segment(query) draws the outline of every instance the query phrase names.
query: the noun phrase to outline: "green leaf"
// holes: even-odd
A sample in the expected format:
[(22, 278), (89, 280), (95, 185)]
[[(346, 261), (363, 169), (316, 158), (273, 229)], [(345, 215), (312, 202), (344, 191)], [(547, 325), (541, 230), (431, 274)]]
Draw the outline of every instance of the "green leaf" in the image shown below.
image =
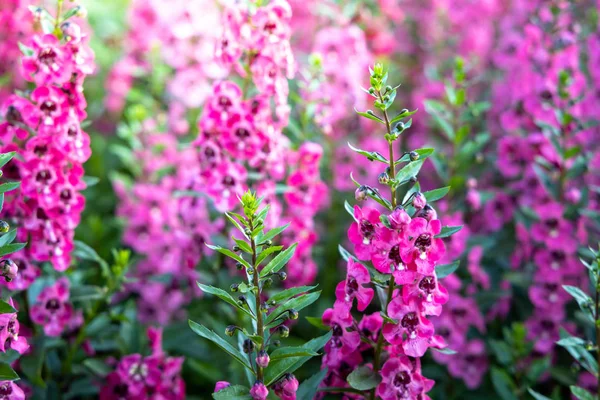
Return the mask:
[[(432, 148), (422, 148), (414, 150), (419, 156), (419, 160), (421, 159), (425, 159), (434, 153), (434, 149)], [(400, 163), (407, 162), (411, 161), (410, 160), (410, 154), (409, 153), (405, 154), (397, 160), (395, 162), (396, 165)]]
[(16, 154), (16, 152), (12, 151), (14, 152), (11, 152), (0, 154), (0, 168), (2, 167), (10, 161)]
[[(568, 346), (564, 347), (571, 355), (577, 361), (586, 369), (592, 374), (594, 375), (598, 373), (598, 364), (594, 356), (591, 355), (589, 351), (584, 348), (580, 346)], [(560, 335), (561, 339), (572, 337), (567, 331), (560, 327)]]
[(394, 178), (396, 182), (395, 187), (397, 187), (409, 181), (412, 177), (416, 177), (422, 166), (425, 160), (421, 159), (413, 161), (404, 166), (400, 171), (399, 170)]
[(75, 246), (74, 255), (79, 258), (83, 260), (87, 260), (97, 262), (100, 266), (107, 277), (111, 275), (110, 268), (108, 264), (105, 260), (101, 258), (93, 248), (81, 241), (75, 240), (74, 242)]
[(286, 224), (286, 225), (272, 229), (270, 230), (261, 237), (257, 238), (260, 243), (262, 243), (272, 239), (277, 236), (289, 227), (290, 223)]
[(318, 291), (305, 294), (291, 299), (287, 301), (279, 306), (268, 315), (265, 321), (265, 326), (269, 327), (268, 326), (281, 316), (280, 314), (286, 310), (295, 309), (293, 310), (299, 311), (313, 303), (320, 297), (321, 291)]
[(567, 337), (555, 342), (559, 345), (563, 347), (576, 346), (585, 346), (586, 342), (582, 339), (577, 337), (571, 336), (572, 337)]
[(438, 265), (435, 267), (435, 271), (438, 279), (440, 279), (444, 278), (448, 276), (456, 271), (460, 264), (460, 260), (457, 260), (450, 264), (446, 264)]
[(11, 306), (5, 301), (0, 299), (0, 314), (12, 314), (18, 312)]
[(75, 6), (66, 11), (63, 15), (62, 20), (65, 21), (70, 18), (76, 15), (81, 9), (81, 7), (79, 6)]
[(2, 256), (10, 254), (18, 251), (22, 249), (26, 246), (26, 243), (12, 243), (7, 245), (0, 247), (0, 256)]
[(431, 347), (432, 350), (438, 352), (442, 354), (449, 355), (453, 355), (458, 353), (456, 351), (449, 348), (441, 348)]
[(377, 161), (387, 164), (390, 162), (378, 152), (372, 151), (374, 152), (371, 152), (359, 149), (354, 147), (352, 144), (348, 143), (348, 147), (349, 146), (351, 150), (366, 157), (370, 161), (376, 160)]
[(209, 249), (214, 250), (231, 258), (235, 260), (245, 266), (245, 268), (251, 268), (250, 264), (240, 256), (229, 249), (218, 246), (217, 246), (206, 244), (206, 245)]
[(321, 383), (325, 378), (329, 369), (325, 368), (319, 371), (318, 373), (303, 381), (300, 385), (296, 394), (296, 400), (313, 400), (316, 396), (316, 394)]
[(104, 377), (108, 375), (108, 374), (112, 372), (112, 368), (106, 364), (103, 360), (91, 358), (83, 360), (83, 365), (89, 369), (93, 374), (99, 377)]
[(19, 377), (15, 371), (11, 368), (9, 364), (3, 362), (1, 363), (0, 364), (0, 380), (3, 381), (14, 381), (19, 379)]
[(231, 305), (240, 310), (254, 319), (254, 315), (247, 309), (239, 305), (236, 299), (235, 299), (227, 292), (219, 288), (207, 285), (202, 284), (197, 282), (198, 287), (204, 292), (207, 293), (212, 294)]
[(345, 209), (354, 220), (356, 221), (356, 217), (354, 215), (354, 207), (346, 201), (345, 200), (344, 205)]
[[(300, 357), (294, 357), (282, 359), (274, 362), (271, 362), (264, 372), (264, 381), (265, 385), (269, 386), (275, 382), (286, 373), (292, 373), (309, 360), (312, 356), (304, 356)], [(303, 345), (303, 348), (316, 352), (318, 351), (330, 340), (332, 333), (328, 332), (329, 333), (311, 340)]]
[(234, 213), (226, 212), (225, 215), (228, 220), (246, 237), (248, 236), (246, 235), (245, 234), (245, 230), (236, 219), (233, 218), (233, 216), (238, 216), (239, 219), (243, 221), (244, 220), (242, 216)]
[(249, 254), (252, 254), (253, 251), (248, 243), (242, 240), (236, 238), (232, 236), (232, 238), (238, 247), (243, 251)]
[(11, 243), (15, 238), (18, 230), (14, 229), (1, 236), (0, 239), (0, 247), (4, 246)]
[(74, 302), (81, 301), (98, 300), (104, 298), (105, 292), (100, 286), (86, 285), (76, 285), (70, 288), (70, 300)]
[(311, 357), (320, 355), (319, 354), (309, 349), (301, 347), (285, 347), (283, 348), (278, 348), (270, 354), (270, 360), (275, 361), (280, 360), (285, 358), (310, 356)]
[(538, 359), (531, 362), (528, 368), (527, 373), (527, 377), (530, 382), (537, 382), (538, 380), (545, 372), (549, 370), (550, 366), (550, 357), (543, 357), (545, 358)]
[(511, 364), (513, 359), (512, 354), (512, 350), (510, 346), (504, 341), (490, 339), (489, 344), (496, 357), (501, 364), (506, 366)]
[(397, 122), (406, 117), (414, 115), (418, 110), (418, 109), (413, 110), (415, 111), (408, 111), (403, 112), (395, 117), (390, 121), (390, 125), (392, 125)]
[(492, 367), (491, 374), (492, 382), (497, 394), (500, 396), (502, 400), (518, 400), (514, 393), (516, 388), (516, 387), (511, 377), (503, 370), (496, 368)]
[(463, 226), (461, 225), (459, 226), (447, 226), (443, 227), (440, 233), (441, 234), (436, 235), (435, 238), (443, 238), (448, 237), (461, 230)]
[(252, 398), (249, 392), (249, 388), (239, 385), (232, 385), (217, 392), (212, 394), (212, 398), (216, 400), (251, 400)]
[(591, 393), (584, 389), (580, 387), (576, 386), (572, 385), (574, 386), (570, 386), (571, 392), (572, 394), (580, 400), (594, 400), (595, 398)]
[(587, 294), (577, 287), (566, 285), (562, 285), (563, 289), (569, 293), (577, 302), (581, 310), (593, 321), (594, 319), (592, 315), (591, 308), (593, 302), (591, 298)]
[(366, 366), (360, 366), (350, 373), (347, 378), (347, 381), (352, 388), (363, 391), (367, 391), (372, 389), (376, 387), (379, 383), (380, 378), (372, 369)]
[(370, 114), (366, 112), (360, 112), (355, 109), (355, 112), (359, 115), (374, 121), (384, 124), (384, 121), (380, 118), (374, 115)]
[(279, 303), (297, 295), (308, 292), (316, 288), (318, 285), (313, 286), (308, 286), (292, 287), (277, 293), (269, 298), (269, 303), (272, 302)]
[(94, 186), (98, 184), (100, 180), (100, 178), (91, 176), (85, 176), (84, 175), (83, 180), (87, 188)]
[(425, 197), (428, 203), (430, 203), (438, 200), (442, 198), (449, 192), (450, 188), (450, 186), (446, 186), (448, 187), (444, 187), (425, 192), (422, 193)]
[(6, 183), (0, 184), (0, 193), (3, 193), (14, 190), (20, 186), (20, 182), (8, 182)]
[(274, 253), (278, 252), (283, 249), (283, 246), (271, 246), (262, 251), (258, 256), (256, 263), (256, 265), (260, 265), (267, 257)]
[(252, 368), (249, 363), (246, 356), (214, 332), (203, 326), (191, 320), (188, 321), (190, 327), (196, 334), (209, 340), (216, 344), (216, 345), (229, 354), (237, 361), (242, 365), (254, 373)]
[(260, 272), (260, 276), (261, 278), (271, 273), (275, 273), (282, 269), (293, 256), (297, 246), (297, 243), (294, 243), (293, 245), (282, 251), (269, 262)]
[(528, 391), (536, 400), (553, 400), (529, 388)]
[(321, 330), (328, 331), (330, 330), (330, 327), (325, 325), (322, 321), (322, 317), (305, 317), (306, 320), (312, 325), (317, 328)]

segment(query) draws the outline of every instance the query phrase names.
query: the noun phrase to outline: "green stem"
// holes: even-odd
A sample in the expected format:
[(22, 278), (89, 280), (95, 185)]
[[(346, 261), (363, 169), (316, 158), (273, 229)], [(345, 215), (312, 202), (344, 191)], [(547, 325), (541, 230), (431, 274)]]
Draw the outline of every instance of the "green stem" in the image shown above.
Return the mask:
[(65, 0), (57, 0), (57, 13), (55, 21), (55, 26), (54, 33), (60, 40), (60, 33), (61, 35), (60, 29), (61, 13), (62, 15), (63, 1)]
[[(383, 325), (378, 335), (377, 346), (375, 350), (373, 368), (375, 375), (379, 372), (381, 365), (381, 356), (384, 344), (383, 329)], [(389, 170), (390, 179), (393, 183), (395, 176), (395, 162), (394, 157), (393, 140), (388, 140), (389, 148)], [(387, 314), (387, 309), (392, 298), (395, 285), (394, 275), (391, 275), (388, 288), (385, 307), (382, 309)], [(387, 130), (388, 137), (391, 137), (391, 125), (386, 111), (384, 109), (383, 114)], [(394, 185), (392, 182), (391, 191), (391, 199), (392, 207), (395, 208), (397, 204), (395, 189)], [(375, 400), (375, 387), (371, 392), (370, 398)], [(383, 104), (383, 96), (379, 92), (379, 99)]]
[[(261, 346), (260, 347), (260, 351), (264, 350), (265, 344), (264, 336), (263, 317), (261, 309), (261, 294), (259, 278), (259, 274), (258, 265), (256, 265), (257, 256), (256, 247), (256, 243), (254, 237), (251, 237), (250, 240), (252, 251), (252, 266), (254, 270), (253, 276), (253, 280), (255, 291), (256, 316), (257, 322), (257, 335), (262, 338)], [(261, 382), (263, 379), (263, 372), (262, 367), (257, 365), (257, 379)], [(254, 231), (253, 221), (250, 220), (250, 231)]]

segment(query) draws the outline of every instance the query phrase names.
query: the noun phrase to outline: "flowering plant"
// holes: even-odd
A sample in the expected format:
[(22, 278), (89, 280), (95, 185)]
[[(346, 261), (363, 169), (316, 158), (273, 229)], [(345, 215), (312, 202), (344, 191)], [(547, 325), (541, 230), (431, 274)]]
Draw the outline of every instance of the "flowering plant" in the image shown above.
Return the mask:
[(313, 303), (319, 298), (320, 292), (313, 291), (314, 286), (293, 286), (281, 291), (270, 290), (275, 280), (285, 281), (288, 275), (282, 270), (293, 256), (297, 243), (286, 248), (272, 244), (273, 240), (286, 229), (288, 225), (265, 231), (265, 223), (270, 206), (260, 207), (263, 199), (248, 191), (241, 196), (243, 215), (231, 212), (224, 214), (241, 234), (241, 239), (234, 238), (233, 250), (213, 245), (208, 247), (234, 260), (238, 269), (244, 271), (246, 282), (231, 285), (231, 291), (240, 294), (236, 299), (222, 289), (198, 283), (203, 292), (214, 295), (237, 309), (239, 316), (250, 322), (248, 329), (237, 324), (227, 326), (224, 333), (230, 337), (237, 336), (237, 348), (206, 327), (190, 320), (189, 325), (195, 333), (213, 342), (244, 367), (250, 387), (242, 385), (231, 385), (224, 381), (217, 383), (213, 397), (217, 399), (228, 399), (234, 396), (249, 396), (255, 400), (265, 400), (271, 388), (280, 399), (295, 399), (299, 383), (292, 373), (316, 354), (330, 338), (331, 334), (316, 338), (299, 346), (281, 347), (280, 340), (289, 336), (289, 321), (298, 319), (299, 311)]

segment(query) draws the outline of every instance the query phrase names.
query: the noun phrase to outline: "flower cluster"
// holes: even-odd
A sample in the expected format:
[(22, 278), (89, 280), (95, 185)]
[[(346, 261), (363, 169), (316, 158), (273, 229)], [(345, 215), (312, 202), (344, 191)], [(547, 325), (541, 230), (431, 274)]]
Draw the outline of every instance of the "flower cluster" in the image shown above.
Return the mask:
[(86, 101), (83, 95), (83, 82), (86, 76), (93, 72), (93, 54), (88, 44), (88, 39), (73, 20), (64, 20), (53, 33), (36, 34), (26, 39), (23, 46), (22, 71), (23, 78), (36, 84), (34, 89), (26, 94), (9, 96), (1, 107), (3, 120), (0, 124), (0, 140), (3, 150), (17, 152), (20, 156), (9, 164), (5, 177), (22, 181), (21, 187), (4, 210), (4, 216), (22, 227), (19, 231), (19, 238), (30, 243), (29, 247), (18, 255), (23, 266), (27, 266), (23, 275), (10, 284), (11, 289), (25, 289), (37, 275), (36, 268), (31, 262), (50, 262), (56, 270), (63, 271), (70, 266), (74, 232), (85, 204), (81, 191), (86, 185), (83, 179), (83, 164), (90, 156), (90, 139), (82, 129), (81, 123), (86, 117)]
[(164, 353), (162, 346), (162, 329), (149, 328), (147, 333), (150, 344), (151, 353), (148, 357), (140, 354), (131, 354), (122, 358), (115, 367), (114, 371), (108, 375), (100, 392), (99, 399), (104, 400), (139, 399), (158, 398), (168, 400), (180, 400), (185, 398), (185, 384), (180, 375), (183, 362), (183, 357), (171, 357)]
[[(382, 399), (413, 398), (428, 398), (426, 394), (434, 382), (422, 376), (420, 359), (430, 347), (440, 349), (446, 346), (441, 336), (436, 335), (433, 323), (427, 317), (440, 315), (444, 304), (448, 301), (448, 292), (438, 281), (438, 268), (447, 269), (438, 264), (445, 254), (445, 245), (442, 239), (457, 231), (461, 227), (442, 227), (436, 211), (415, 182), (417, 174), (425, 159), (433, 150), (427, 149), (405, 153), (398, 161), (394, 156), (394, 143), (411, 124), (401, 120), (413, 113), (406, 111), (391, 120), (387, 112), (396, 95), (396, 89), (386, 85), (387, 74), (381, 65), (376, 65), (371, 72), (371, 87), (369, 91), (375, 99), (375, 105), (383, 114), (383, 118), (377, 117), (373, 112), (361, 113), (365, 117), (376, 120), (387, 127), (386, 141), (389, 147), (389, 160), (378, 153), (354, 149), (359, 153), (386, 165), (386, 170), (380, 174), (379, 181), (391, 188), (391, 201), (387, 201), (378, 190), (361, 184), (356, 191), (356, 199), (360, 202), (370, 197), (388, 209), (382, 213), (373, 208), (355, 206), (352, 213), (355, 221), (348, 231), (348, 238), (354, 247), (355, 257), (344, 251), (344, 255), (348, 262), (346, 279), (337, 286), (335, 303), (332, 309), (325, 310), (322, 323), (332, 328), (333, 336), (326, 348), (323, 364), (329, 368), (329, 375), (325, 380), (325, 386), (348, 387), (363, 390), (373, 390)], [(387, 293), (380, 296), (382, 313), (364, 314), (358, 322), (351, 313), (355, 300), (358, 311), (365, 313), (374, 297), (374, 290), (371, 286), (383, 289)], [(357, 376), (373, 376), (373, 382), (381, 382), (366, 388), (356, 384)], [(397, 204), (397, 190), (400, 186), (412, 182), (412, 188), (408, 190), (402, 203)], [(374, 354), (371, 366), (367, 360), (368, 354)], [(395, 169), (401, 162), (406, 163), (402, 169)]]
[[(598, 103), (596, 91), (586, 89), (586, 76), (579, 67), (581, 51), (594, 52), (595, 41), (584, 41), (575, 34), (578, 24), (568, 6), (556, 8), (544, 5), (537, 10), (507, 18), (503, 22), (510, 32), (504, 39), (495, 61), (509, 79), (494, 87), (494, 117), (502, 131), (498, 144), (497, 167), (507, 184), (507, 194), (498, 195), (505, 205), (498, 211), (503, 221), (516, 220), (518, 245), (512, 259), (512, 267), (518, 271), (531, 262), (535, 266), (532, 285), (528, 289), (529, 298), (534, 307), (533, 313), (526, 323), (529, 339), (533, 341), (535, 351), (542, 355), (552, 353), (559, 338), (559, 326), (567, 326), (565, 308), (570, 296), (561, 288), (563, 284), (582, 286), (588, 277), (578, 262), (578, 247), (588, 243), (586, 208), (598, 210), (596, 205), (581, 187), (588, 178), (584, 165), (589, 154), (596, 151), (599, 132), (589, 124)], [(525, 86), (518, 82), (529, 82)], [(530, 18), (532, 12), (537, 18)]]

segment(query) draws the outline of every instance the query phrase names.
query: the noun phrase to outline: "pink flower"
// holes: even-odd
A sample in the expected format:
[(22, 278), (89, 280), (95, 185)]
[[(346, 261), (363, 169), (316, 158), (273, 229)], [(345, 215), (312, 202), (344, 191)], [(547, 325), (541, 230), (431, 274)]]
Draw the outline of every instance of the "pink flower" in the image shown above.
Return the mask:
[(416, 301), (412, 298), (406, 305), (403, 301), (401, 296), (397, 296), (389, 304), (387, 312), (389, 317), (398, 320), (398, 324), (386, 324), (383, 331), (385, 339), (392, 344), (396, 344), (401, 345), (406, 355), (413, 357), (422, 357), (425, 353), (428, 347), (433, 346), (439, 347), (439, 342), (441, 339), (434, 338), (434, 327), (432, 323), (426, 319), (422, 317), (422, 312)]
[(441, 222), (437, 220), (428, 221), (422, 218), (414, 218), (407, 229), (407, 233), (410, 238), (410, 244), (402, 254), (402, 259), (407, 265), (415, 262), (418, 273), (425, 274), (431, 274), (437, 261), (441, 259), (445, 251), (443, 240), (433, 237), (441, 232)]
[[(22, 355), (29, 347), (27, 341), (23, 336), (19, 336), (19, 330), (20, 326), (17, 317), (17, 313), (0, 314), (0, 352), (6, 352), (10, 347)], [(8, 304), (14, 307), (13, 299), (9, 297)]]
[(352, 303), (355, 298), (357, 301), (359, 311), (364, 311), (371, 301), (374, 295), (374, 290), (370, 288), (366, 288), (361, 285), (367, 284), (371, 281), (369, 272), (367, 268), (359, 262), (355, 262), (351, 257), (348, 261), (347, 270), (347, 276), (346, 280), (339, 283), (336, 289), (336, 297), (338, 301), (342, 301), (348, 303)]
[(442, 305), (446, 303), (449, 297), (448, 292), (438, 281), (434, 273), (433, 275), (419, 276), (414, 284), (404, 285), (402, 291), (403, 302), (408, 303), (412, 298), (421, 304), (420, 305), (425, 315), (431, 315), (440, 316), (442, 309)]
[(354, 331), (348, 331), (347, 328), (353, 327), (354, 321), (350, 312), (350, 307), (344, 302), (335, 301), (333, 309), (326, 309), (322, 318), (324, 324), (331, 327), (332, 331), (332, 338), (326, 345), (326, 350), (327, 356), (325, 361), (332, 367), (337, 366), (341, 363), (344, 357), (354, 352), (360, 344), (360, 336), (358, 332)]
[(413, 365), (408, 357), (402, 356), (398, 358), (394, 357), (387, 360), (381, 370), (382, 381), (377, 387), (377, 394), (382, 400), (427, 398), (425, 394), (433, 387), (434, 382), (423, 377), (419, 371), (413, 370)]
[(26, 398), (25, 394), (21, 388), (11, 381), (0, 381), (0, 397), (4, 400), (25, 400)]
[(563, 207), (557, 203), (548, 203), (546, 204), (537, 206), (535, 209), (541, 220), (532, 225), (531, 230), (531, 237), (538, 242), (544, 243), (550, 250), (560, 250), (570, 254), (577, 250), (577, 242), (574, 235), (575, 230), (573, 224), (563, 218)]
[(229, 382), (225, 381), (218, 381), (215, 386), (214, 393), (215, 393), (232, 385)]
[(488, 362), (486, 354), (485, 343), (479, 339), (475, 339), (470, 341), (460, 348), (455, 348), (458, 354), (452, 355), (448, 364), (448, 370), (453, 377), (462, 378), (469, 389), (474, 389), (480, 386), (483, 378), (488, 370)]
[(29, 45), (33, 52), (32, 56), (23, 56), (23, 73), (26, 79), (35, 81), (38, 86), (54, 83), (59, 84), (64, 83), (71, 79), (72, 67), (72, 60), (68, 50), (63, 47), (55, 36), (51, 34), (46, 34), (42, 36), (35, 35), (32, 39)]
[(371, 246), (372, 242), (377, 236), (377, 230), (381, 225), (380, 218), (380, 214), (377, 210), (366, 207), (362, 209), (358, 206), (354, 206), (354, 217), (357, 222), (352, 223), (348, 231), (348, 237), (354, 245), (356, 256), (361, 260), (369, 260), (371, 257)]
[(73, 308), (69, 301), (69, 282), (67, 278), (63, 277), (56, 281), (54, 285), (45, 288), (39, 295), (36, 302), (31, 308), (31, 318), (33, 322), (42, 326), (46, 335), (51, 336), (60, 336), (64, 329), (75, 316)]

